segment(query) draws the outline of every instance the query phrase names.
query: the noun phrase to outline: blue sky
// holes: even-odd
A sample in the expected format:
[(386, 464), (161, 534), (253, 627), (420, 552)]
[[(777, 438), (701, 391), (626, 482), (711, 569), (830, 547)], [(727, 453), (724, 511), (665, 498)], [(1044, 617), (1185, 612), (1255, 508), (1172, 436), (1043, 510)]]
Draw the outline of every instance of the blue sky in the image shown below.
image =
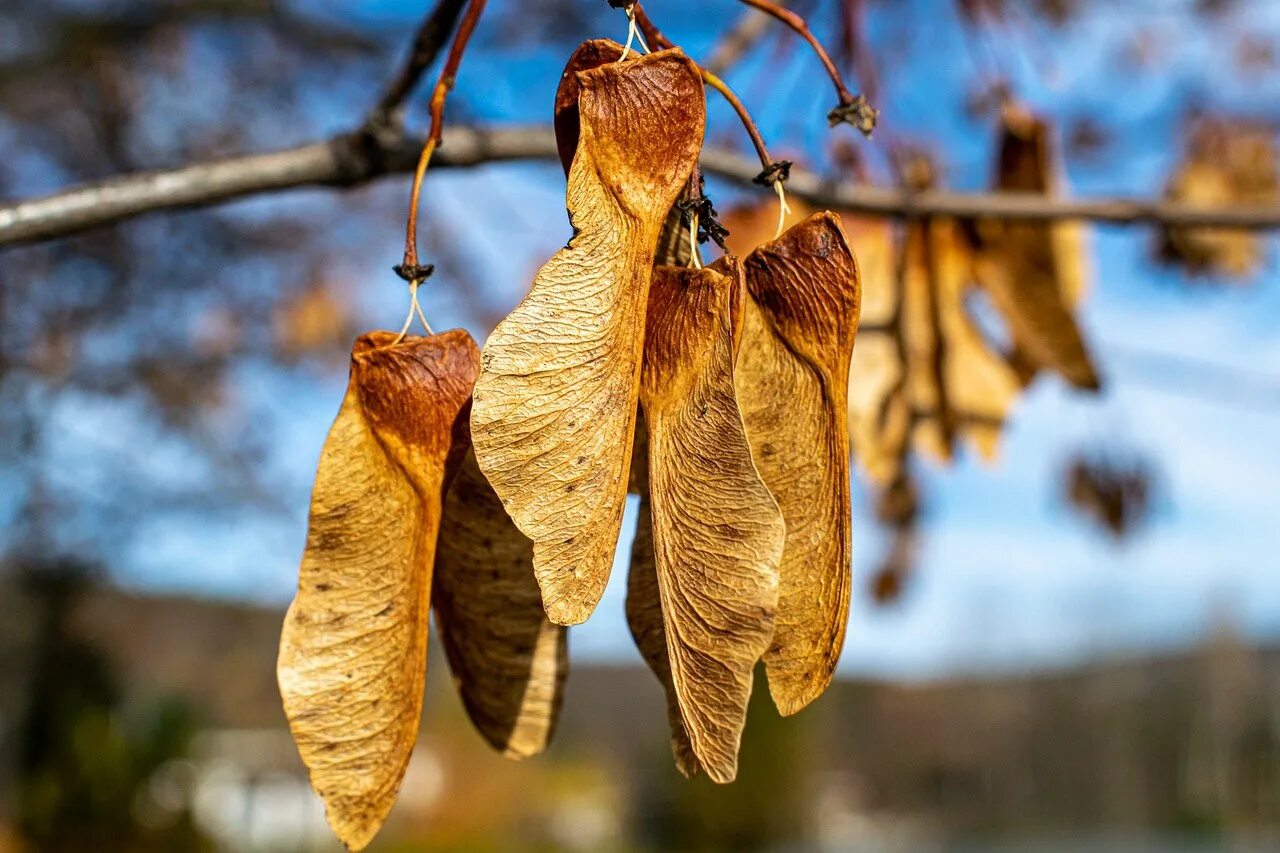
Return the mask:
[[(930, 509), (919, 572), (900, 606), (876, 610), (865, 597), (866, 580), (885, 541), (872, 522), (860, 482), (855, 482), (855, 605), (842, 666), (845, 672), (916, 678), (976, 669), (1017, 669), (1188, 643), (1225, 620), (1256, 637), (1280, 637), (1280, 451), (1280, 389), (1270, 409), (1229, 406), (1155, 388), (1183, 381), (1177, 374), (1156, 375), (1126, 354), (1131, 348), (1191, 357), (1280, 377), (1280, 294), (1273, 257), (1252, 287), (1190, 288), (1150, 263), (1150, 233), (1112, 228), (1093, 231), (1096, 276), (1082, 318), (1110, 384), (1103, 398), (1083, 397), (1048, 379), (1026, 395), (1009, 425), (1000, 462), (991, 468), (967, 457), (948, 470), (928, 468), (925, 480)], [(1115, 133), (1102, 165), (1072, 164), (1069, 187), (1076, 194), (1156, 195), (1177, 155), (1176, 129), (1187, 104), (1210, 96), (1221, 107), (1260, 113), (1279, 95), (1276, 75), (1242, 81), (1222, 59), (1225, 34), (1241, 29), (1240, 20), (1207, 28), (1178, 13), (1190, 3), (1143, 3), (1129, 16), (1104, 3), (1067, 32), (1024, 30), (995, 35), (991, 50), (1029, 104), (1061, 120), (1093, 112)], [(118, 576), (127, 586), (285, 602), (290, 594), (304, 535), (307, 484), (346, 380), (339, 368), (301, 383), (245, 368), (237, 391), (271, 409), (271, 466), (285, 487), (290, 521), (266, 516), (219, 525), (183, 517), (156, 519)], [(950, 186), (976, 190), (988, 181), (992, 128), (965, 116), (962, 107), (975, 55), (941, 0), (875, 5), (870, 36), (885, 60), (884, 128), (897, 137), (927, 139), (943, 157)], [(484, 260), (472, 283), (492, 305), (515, 305), (539, 265), (567, 238), (562, 178), (554, 165), (515, 165), (430, 175), (425, 193), (424, 228), (452, 228), (461, 252)], [(1064, 510), (1056, 477), (1068, 452), (1098, 445), (1151, 457), (1162, 466), (1156, 517), (1135, 540), (1118, 547)], [(498, 55), (482, 43), (464, 66), (457, 95), (468, 117), (490, 121), (544, 121), (563, 56), (536, 49)], [(785, 74), (760, 82), (765, 58), (741, 66), (731, 79), (747, 100), (772, 86), (787, 97), (772, 97), (757, 116), (778, 153), (798, 153), (821, 167), (830, 98), (813, 63), (794, 62)], [(637, 661), (622, 617), (623, 562), (600, 608), (570, 639), (576, 657)], [(675, 0), (648, 4), (657, 19), (697, 55), (737, 11), (731, 2), (709, 2), (699, 21)], [(426, 305), (438, 328), (461, 324), (482, 333), (457, 282), (433, 282)], [(111, 447), (112, 415), (89, 419), (68, 411), (68, 456)], [(402, 239), (391, 229), (382, 240), (353, 247), (349, 273), (381, 277)], [(1118, 72), (1114, 59), (1142, 32), (1153, 32), (1163, 56), (1155, 70)], [(403, 295), (388, 285), (363, 297), (369, 323), (391, 327), (402, 317)], [(237, 215), (251, 216), (264, 205), (341, 205), (341, 196), (308, 192), (236, 205)], [(1246, 3), (1249, 28), (1274, 38), (1280, 30), (1280, 5)], [(366, 191), (365, 201), (399, 213), (408, 185), (397, 180)], [(601, 14), (601, 29), (581, 36), (623, 36), (622, 18)], [(363, 4), (361, 15), (404, 17), (404, 5)], [(714, 106), (713, 138), (734, 138), (725, 109)], [(317, 130), (342, 128), (350, 118), (320, 113)], [(741, 194), (713, 186), (721, 205)], [(179, 477), (183, 464), (148, 463)], [(487, 234), (466, 223), (491, 220), (497, 223)], [(629, 545), (630, 513), (621, 549)]]

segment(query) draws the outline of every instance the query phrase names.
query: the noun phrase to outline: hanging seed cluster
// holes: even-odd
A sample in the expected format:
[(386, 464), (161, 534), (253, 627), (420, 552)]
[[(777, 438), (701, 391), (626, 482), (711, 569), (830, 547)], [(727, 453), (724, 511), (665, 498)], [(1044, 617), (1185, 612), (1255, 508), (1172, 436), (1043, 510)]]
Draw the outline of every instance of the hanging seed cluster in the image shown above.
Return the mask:
[(676, 765), (687, 776), (702, 771), (717, 782), (733, 781), (755, 666), (762, 660), (779, 711), (792, 715), (820, 695), (832, 678), (849, 612), (851, 544), (846, 384), (861, 302), (858, 268), (838, 217), (819, 212), (741, 258), (729, 255), (707, 268), (655, 265), (665, 229), (694, 176), (707, 122), (703, 79), (678, 48), (624, 60), (618, 43), (593, 40), (573, 54), (557, 94), (555, 124), (567, 175), (567, 206), (575, 237), (538, 272), (527, 297), (495, 330), (481, 352), (462, 330), (416, 338), (377, 331), (361, 338), (353, 350), (349, 389), (324, 447), (316, 479), (298, 592), (285, 620), (277, 672), (290, 726), (332, 827), (351, 849), (368, 844), (393, 805), (416, 739), (423, 698), (430, 611), (469, 718), (493, 747), (516, 759), (542, 752), (554, 729), (567, 670), (566, 629), (590, 617), (608, 581), (628, 493), (639, 492), (642, 509), (627, 587), (626, 618), (639, 649), (666, 691)]

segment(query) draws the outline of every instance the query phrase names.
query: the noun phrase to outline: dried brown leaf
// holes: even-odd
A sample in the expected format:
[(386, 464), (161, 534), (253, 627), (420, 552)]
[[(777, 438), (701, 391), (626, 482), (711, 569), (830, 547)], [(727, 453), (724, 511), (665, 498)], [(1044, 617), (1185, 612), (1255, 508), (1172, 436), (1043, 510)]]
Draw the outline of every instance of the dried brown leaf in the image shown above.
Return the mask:
[[(932, 369), (920, 363), (926, 356), (932, 360), (936, 345), (941, 353), (943, 397), (923, 389), (937, 380), (909, 385), (911, 408), (915, 415), (914, 443), (943, 460), (952, 458), (952, 434), (965, 437), (974, 444), (985, 459), (993, 459), (998, 452), (999, 440), (1007, 414), (1020, 392), (1021, 383), (1016, 372), (991, 347), (966, 311), (964, 297), (972, 282), (972, 251), (957, 221), (944, 219), (915, 224), (908, 229), (904, 319), (909, 346), (908, 371), (911, 377), (918, 377)], [(936, 329), (922, 298), (917, 293), (932, 291), (939, 315)], [(926, 347), (919, 342), (933, 335), (940, 336)]]
[(941, 235), (951, 236), (956, 233), (949, 222), (936, 224), (926, 221), (908, 226), (906, 241), (907, 264), (903, 286), (904, 302), (902, 333), (905, 342), (908, 368), (905, 387), (918, 430), (930, 450), (941, 460), (950, 461), (953, 457), (958, 419), (952, 399), (953, 389), (948, 386), (947, 364), (954, 360), (955, 353), (950, 352), (944, 328), (954, 310), (943, 290), (959, 274), (968, 274), (970, 253), (958, 251), (958, 240), (938, 240)]
[[(1194, 274), (1216, 274), (1231, 277), (1246, 277), (1261, 263), (1261, 249), (1254, 235), (1248, 231), (1214, 227), (1198, 228), (1170, 228), (1165, 230), (1162, 252), (1166, 259), (1178, 261)], [(1191, 161), (1183, 165), (1172, 178), (1166, 192), (1167, 199), (1195, 206), (1224, 208), (1237, 203), (1229, 171), (1220, 163)]]
[[(1007, 324), (1019, 362), (1027, 365), (1032, 373), (1039, 369), (1054, 370), (1078, 388), (1098, 389), (1099, 377), (1072, 310), (1086, 288), (1084, 226), (1077, 222), (1044, 223), (987, 221), (978, 224), (983, 246), (975, 257), (975, 277), (988, 293)], [(1003, 191), (1056, 195), (1058, 187), (1057, 164), (1052, 148), (1050, 129), (1046, 122), (1012, 106), (1005, 106), (1003, 116), (996, 188)]]
[[(1190, 128), (1185, 158), (1171, 178), (1166, 191), (1166, 198), (1193, 206), (1225, 207), (1274, 203), (1280, 195), (1280, 169), (1274, 139), (1274, 130), (1264, 124), (1206, 116)], [(1163, 229), (1158, 249), (1163, 260), (1180, 264), (1191, 274), (1245, 278), (1256, 272), (1262, 264), (1263, 247), (1256, 234), (1244, 230), (1214, 227), (1177, 227)]]
[(509, 520), (496, 494), (481, 473), (472, 453), (468, 453), (451, 485), (445, 501), (437, 554), (432, 599), (437, 629), (466, 711), (475, 726), (492, 746), (510, 758), (527, 758), (543, 751), (554, 731), (567, 673), (567, 630), (547, 620), (533, 571), (533, 545)]
[(649, 495), (647, 430), (642, 417), (637, 420), (636, 438), (631, 475), (631, 488), (640, 495), (637, 526), (632, 546), (625, 610), (629, 629), (641, 655), (662, 686), (666, 700), (672, 750), (677, 770), (690, 779), (699, 772), (699, 764), (682, 717), (672, 676), (662, 610), (653, 540), (652, 511)]
[(278, 680), (293, 735), (331, 826), (348, 848), (360, 849), (369, 843), (393, 805), (416, 739), (423, 698), (431, 574), (447, 474), (457, 461), (458, 435), (465, 437), (465, 409), (479, 366), (479, 352), (467, 333), (457, 330), (425, 338), (409, 338), (393, 347), (393, 334), (380, 331), (363, 336), (354, 345), (348, 391), (324, 446), (315, 481), (307, 539), (296, 596), (285, 619), (278, 664)]
[(705, 127), (705, 97), (696, 67), (676, 49), (576, 72), (580, 137), (569, 175), (567, 201), (576, 236), (540, 270), (529, 295), (496, 329), (484, 348), (482, 373), (475, 390), (472, 425), (477, 460), (519, 529), (535, 542), (534, 564), (548, 616), (559, 624), (579, 624), (591, 614), (607, 583), (622, 516), (632, 444), (646, 305), (655, 244), (668, 213), (695, 166)]
[(748, 287), (742, 346), (737, 363), (737, 391), (756, 465), (785, 518), (786, 536), (776, 630), (764, 659), (775, 704), (783, 715), (794, 714), (822, 693), (829, 683), (842, 647), (848, 616), (851, 580), (851, 525), (847, 399), (850, 361), (859, 320), (861, 285), (858, 267), (837, 215), (819, 212), (751, 253), (744, 262)]
[(899, 304), (898, 267), (900, 260), (900, 247), (891, 222), (846, 215), (841, 218), (851, 245), (855, 249), (862, 286), (861, 315), (856, 345), (851, 359), (848, 392), (848, 417), (851, 443), (859, 462), (873, 480), (879, 483), (893, 482), (901, 474), (910, 443), (913, 415), (905, 389), (904, 342), (899, 341), (896, 332)]
[(723, 265), (727, 276), (715, 270), (665, 267), (655, 270), (648, 312), (640, 399), (648, 431), (649, 484), (655, 564), (672, 679), (682, 719), (699, 762), (714, 781), (725, 783), (736, 777), (738, 751), (756, 663), (770, 645), (779, 591), (779, 566), (785, 535), (783, 517), (755, 467), (734, 386), (735, 328), (744, 296), (741, 264), (733, 260)]

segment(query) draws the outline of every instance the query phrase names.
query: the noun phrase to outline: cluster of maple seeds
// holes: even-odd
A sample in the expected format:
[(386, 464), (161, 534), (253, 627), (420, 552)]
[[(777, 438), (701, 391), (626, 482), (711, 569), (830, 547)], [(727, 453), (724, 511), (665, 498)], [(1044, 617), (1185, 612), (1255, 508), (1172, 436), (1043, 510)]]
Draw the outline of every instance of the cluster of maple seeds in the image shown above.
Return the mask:
[[(992, 457), (1011, 402), (1039, 371), (1052, 370), (1080, 388), (1097, 388), (1098, 376), (1072, 313), (1084, 287), (1079, 226), (929, 219), (892, 223), (780, 205), (731, 211), (728, 231), (711, 222), (696, 167), (705, 129), (705, 72), (665, 40), (636, 4), (629, 17), (661, 51), (643, 57), (611, 41), (586, 41), (569, 61), (555, 100), (555, 126), (575, 237), (541, 269), (528, 295), (479, 350), (467, 333), (366, 335), (354, 346), (350, 384), (317, 473), (306, 553), (281, 643), (279, 680), (294, 736), (335, 831), (352, 848), (370, 841), (393, 804), (418, 732), (430, 609), (466, 710), (483, 737), (506, 755), (520, 759), (543, 751), (554, 729), (567, 669), (566, 627), (588, 619), (609, 580), (628, 490), (641, 497), (625, 603), (630, 632), (667, 694), (673, 753), (682, 773), (732, 781), (755, 668), (762, 659), (774, 700), (784, 715), (801, 710), (828, 686), (843, 642), (850, 597), (850, 447), (880, 491), (876, 512), (896, 533), (889, 561), (910, 560), (919, 505), (908, 462), (914, 450), (948, 461), (962, 437)], [(1045, 123), (1006, 102), (997, 171), (999, 189), (1052, 194), (1056, 163)], [(1007, 329), (1008, 342), (999, 347), (979, 328), (966, 304), (975, 288), (983, 290)], [(695, 238), (727, 240), (726, 257), (704, 268), (698, 258)], [(755, 133), (764, 182), (779, 189), (789, 164), (773, 163)], [(933, 169), (919, 158), (901, 171), (927, 190)], [(874, 583), (877, 596), (890, 596), (902, 583), (884, 570)], [(411, 215), (404, 269), (418, 285)], [(432, 101), (435, 141), (443, 88)], [(856, 237), (861, 263), (855, 261), (845, 229)]]
[(629, 489), (642, 497), (625, 610), (635, 641), (667, 692), (675, 760), (682, 773), (732, 781), (756, 664), (763, 659), (772, 695), (784, 715), (801, 710), (828, 686), (842, 645), (850, 597), (850, 515), (846, 382), (861, 301), (857, 265), (837, 216), (817, 213), (741, 259), (728, 255), (710, 266), (665, 266), (656, 255), (664, 227), (695, 177), (706, 122), (704, 82), (698, 67), (677, 48), (629, 58), (616, 42), (586, 42), (571, 58), (556, 99), (556, 129), (567, 173), (567, 205), (576, 236), (539, 271), (525, 300), (493, 331), (482, 352), (463, 330), (419, 337), (375, 331), (355, 343), (348, 391), (325, 445), (317, 474), (297, 595), (286, 617), (277, 672), (291, 729), (331, 824), (348, 847), (365, 846), (390, 811), (415, 741), (422, 704), (429, 609), (469, 717), (492, 746), (517, 759), (543, 751), (554, 728), (567, 669), (566, 627), (588, 619), (607, 585)]

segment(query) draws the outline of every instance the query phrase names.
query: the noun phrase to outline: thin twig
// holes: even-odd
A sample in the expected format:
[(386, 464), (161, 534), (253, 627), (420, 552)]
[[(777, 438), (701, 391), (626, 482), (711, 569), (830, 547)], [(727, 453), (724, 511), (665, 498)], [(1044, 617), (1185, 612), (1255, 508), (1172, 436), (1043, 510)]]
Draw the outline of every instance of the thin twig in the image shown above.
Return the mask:
[(841, 50), (843, 59), (859, 78), (863, 92), (873, 103), (879, 100), (879, 79), (876, 67), (865, 42), (865, 24), (866, 0), (844, 0), (841, 18)]
[(788, 26), (808, 43), (828, 74), (837, 92), (839, 104), (827, 114), (832, 126), (842, 123), (850, 123), (869, 137), (875, 126), (878, 112), (863, 95), (855, 95), (848, 89), (839, 70), (822, 44), (813, 34), (804, 18), (796, 13), (769, 0), (739, 0), (744, 3), (771, 16)]
[(417, 223), (420, 193), (424, 176), (434, 153), (443, 138), (443, 114), (446, 101), (455, 84), (457, 74), (468, 44), (486, 4), (486, 0), (469, 0), (465, 15), (453, 37), (449, 53), (438, 79), (430, 101), (430, 131), (417, 163), (411, 191), (410, 206), (406, 227), (406, 240), (403, 261), (398, 271), (410, 281), (418, 280), (426, 269), (419, 264), (417, 249)]
[[(348, 133), (326, 140), (268, 153), (229, 157), (165, 170), (130, 174), (68, 188), (45, 196), (0, 204), (0, 246), (27, 244), (58, 238), (153, 212), (204, 207), (265, 193), (308, 187), (356, 187), (385, 175), (412, 171), (420, 144), (404, 136), (371, 155)], [(1266, 231), (1280, 229), (1280, 205), (1196, 206), (1158, 199), (1113, 198), (1063, 199), (1036, 193), (958, 193), (942, 191), (908, 192), (900, 189), (838, 182), (794, 169), (788, 184), (788, 193), (812, 206), (898, 219), (925, 216), (1043, 222), (1081, 219), (1113, 225), (1153, 225)], [(509, 127), (484, 130), (457, 128), (446, 132), (433, 167), (468, 167), (513, 160), (557, 160), (558, 156), (553, 130), (543, 127)], [(755, 158), (723, 149), (707, 148), (700, 159), (706, 173), (742, 185), (752, 185), (759, 168)]]
[(761, 37), (767, 32), (770, 19), (768, 15), (758, 10), (749, 10), (743, 14), (729, 31), (719, 42), (706, 63), (707, 70), (718, 76), (723, 76), (754, 47)]
[(371, 111), (366, 126), (399, 128), (402, 122), (404, 103), (429, 67), (433, 64), (440, 50), (454, 30), (466, 0), (440, 0), (423, 22), (416, 35), (412, 46), (399, 71), (387, 87)]

